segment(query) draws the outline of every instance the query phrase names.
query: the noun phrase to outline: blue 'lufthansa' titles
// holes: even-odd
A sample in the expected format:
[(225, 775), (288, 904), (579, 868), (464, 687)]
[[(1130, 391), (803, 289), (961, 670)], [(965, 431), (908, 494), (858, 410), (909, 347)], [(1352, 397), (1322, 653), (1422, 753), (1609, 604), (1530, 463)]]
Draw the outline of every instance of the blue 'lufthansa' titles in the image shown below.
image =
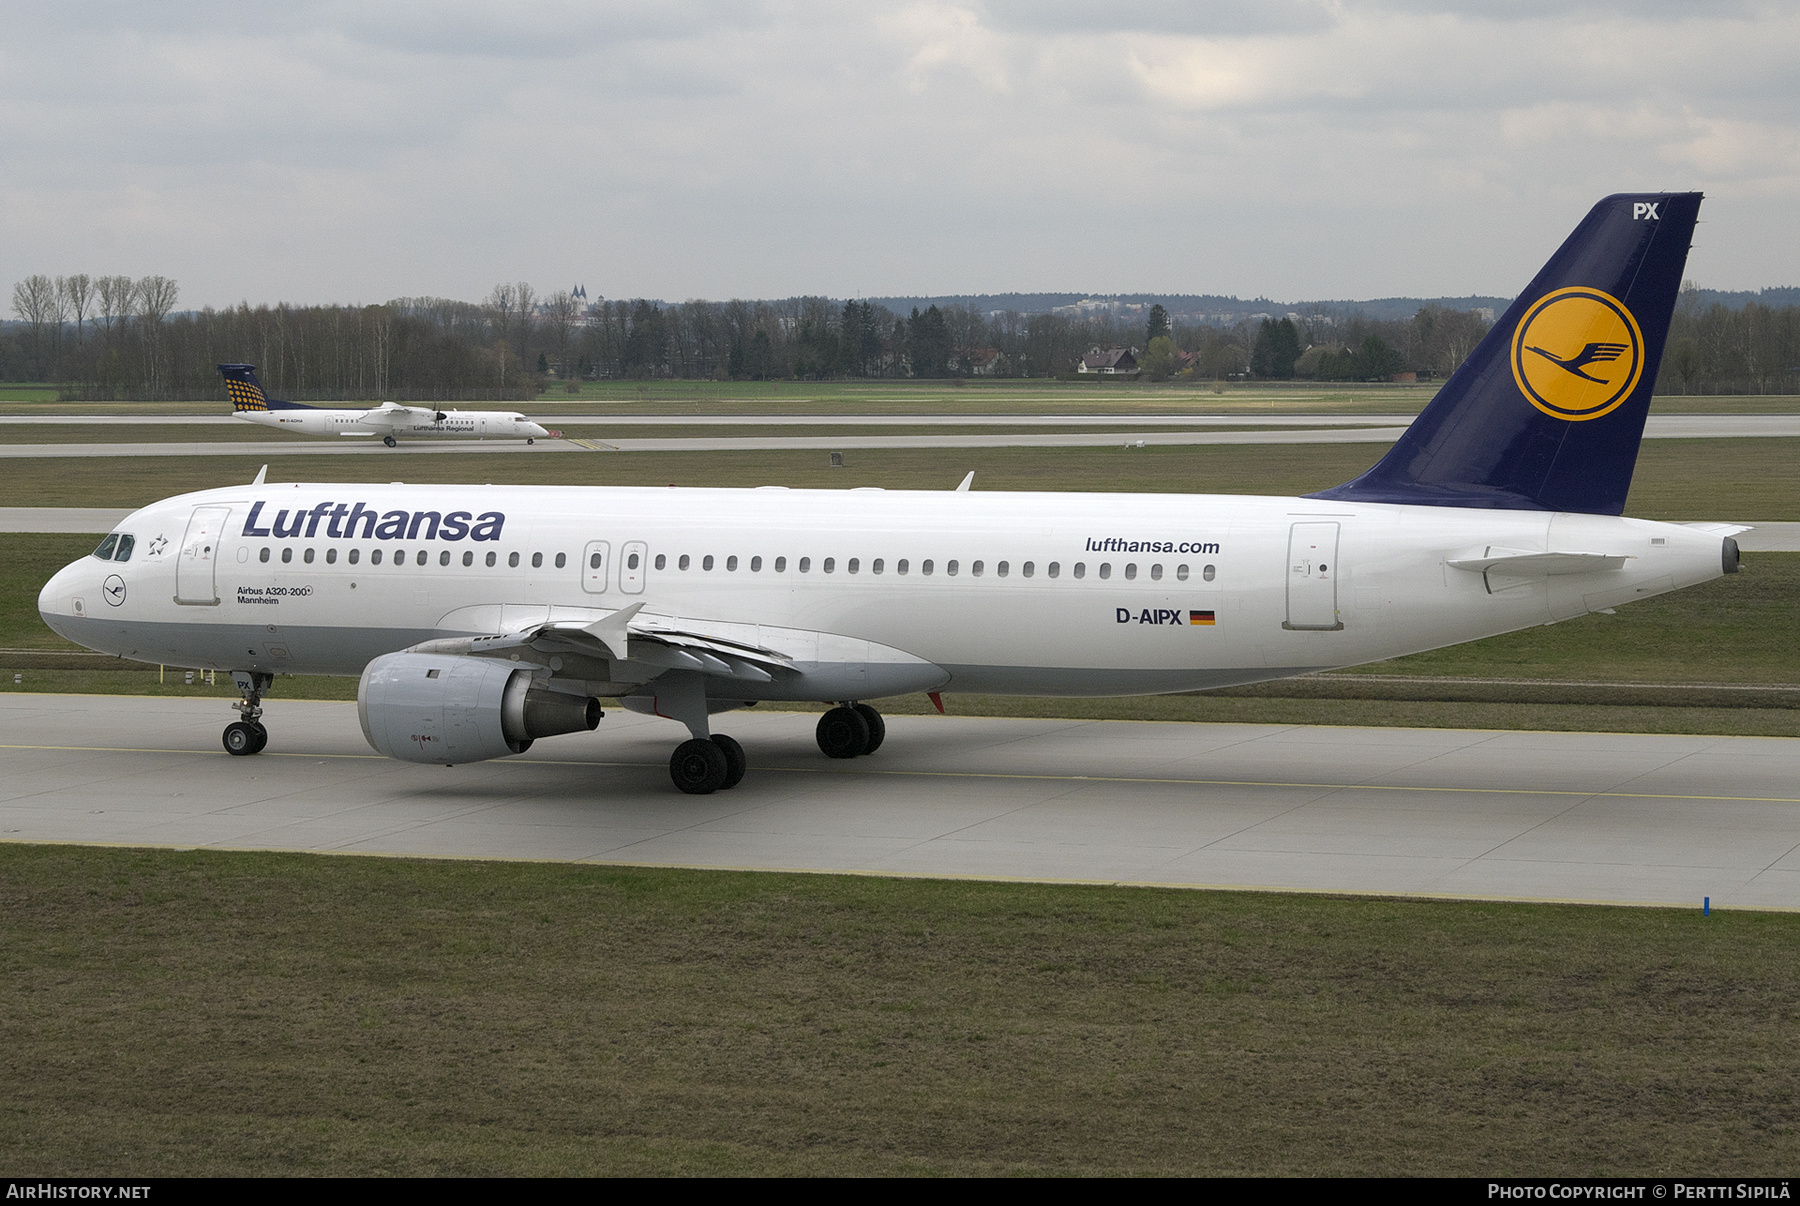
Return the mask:
[(339, 503), (328, 500), (309, 508), (281, 509), (267, 527), (256, 526), (266, 503), (260, 500), (253, 504), (242, 530), (243, 537), (316, 538), (323, 522), (326, 537), (334, 539), (413, 540), (423, 539), (499, 541), (506, 516), (501, 512), (487, 512), (477, 516), (468, 511), (439, 512), (394, 510), (382, 513), (367, 509), (363, 502)]

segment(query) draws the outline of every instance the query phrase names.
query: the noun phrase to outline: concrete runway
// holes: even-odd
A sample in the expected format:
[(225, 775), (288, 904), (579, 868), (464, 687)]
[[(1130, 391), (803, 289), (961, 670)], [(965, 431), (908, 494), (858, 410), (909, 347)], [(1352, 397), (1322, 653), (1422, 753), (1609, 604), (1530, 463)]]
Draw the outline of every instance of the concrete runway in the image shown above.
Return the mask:
[[(0, 445), (0, 458), (99, 458), (153, 456), (255, 456), (422, 455), (468, 453), (551, 454), (574, 452), (681, 452), (805, 450), (828, 451), (940, 448), (969, 449), (1000, 447), (1111, 447), (1126, 443), (1153, 446), (1374, 443), (1391, 445), (1405, 427), (1317, 425), (1370, 422), (1369, 415), (1314, 418), (1305, 426), (1286, 421), (1249, 430), (1149, 430), (1125, 432), (1040, 431), (969, 434), (916, 433), (901, 435), (866, 434), (673, 437), (628, 437), (548, 439), (530, 445), (521, 440), (416, 440), (390, 450), (375, 439), (312, 439), (200, 442), (116, 443), (61, 443)], [(1645, 438), (1774, 438), (1800, 436), (1800, 415), (1653, 415), (1646, 425)], [(1034, 417), (1014, 420), (1021, 426), (1054, 426)], [(1217, 421), (1244, 428), (1249, 421), (1220, 416)], [(1113, 419), (1082, 417), (1081, 423), (1113, 423)], [(786, 420), (758, 417), (762, 425), (779, 424)], [(990, 426), (990, 415), (970, 418)], [(1161, 419), (1162, 424), (1192, 421)]]
[(545, 740), (523, 757), (450, 769), (399, 763), (374, 755), (362, 740), (353, 704), (279, 701), (268, 704), (269, 752), (239, 760), (222, 753), (218, 732), (232, 715), (220, 700), (0, 694), (0, 839), (19, 841), (258, 849), (1540, 900), (1800, 909), (1800, 739), (920, 717), (894, 717), (880, 753), (847, 763), (825, 760), (813, 744), (814, 715), (744, 711), (718, 718), (748, 748), (752, 771), (738, 788), (706, 797), (683, 797), (669, 785), (665, 764), (681, 730), (663, 721), (610, 711), (596, 735)]

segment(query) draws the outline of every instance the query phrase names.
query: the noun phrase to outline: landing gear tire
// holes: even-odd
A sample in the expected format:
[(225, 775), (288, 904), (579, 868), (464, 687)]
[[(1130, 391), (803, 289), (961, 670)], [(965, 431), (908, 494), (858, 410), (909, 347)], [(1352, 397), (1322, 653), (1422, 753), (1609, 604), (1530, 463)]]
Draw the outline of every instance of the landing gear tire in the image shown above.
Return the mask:
[(885, 737), (886, 728), (884, 719), (876, 709), (866, 704), (859, 703), (852, 705), (855, 712), (862, 717), (868, 725), (870, 736), (865, 748), (860, 752), (865, 755), (873, 754), (881, 745)]
[(742, 781), (747, 769), (747, 757), (740, 744), (731, 737), (723, 735), (713, 735), (710, 740), (725, 754), (727, 765), (725, 780), (719, 785), (719, 790), (730, 789)]
[(397, 447), (397, 440), (392, 436), (383, 436), (383, 442), (387, 447), (392, 448)]
[(534, 438), (527, 437), (526, 441), (527, 445), (533, 445), (535, 442)]
[(730, 767), (726, 752), (714, 740), (692, 739), (678, 746), (670, 759), (670, 773), (675, 786), (684, 793), (698, 795), (709, 794), (727, 785)]
[(266, 730), (259, 734), (261, 726), (239, 721), (230, 724), (223, 730), (222, 741), (225, 751), (234, 756), (246, 756), (256, 754), (266, 745), (267, 737)]
[(255, 744), (251, 754), (260, 754), (266, 747), (270, 736), (265, 726), (258, 722), (251, 722), (251, 726), (255, 732)]
[(865, 752), (871, 739), (869, 722), (856, 708), (839, 706), (828, 710), (821, 718), (816, 730), (816, 738), (820, 749), (828, 757), (839, 759), (851, 759)]

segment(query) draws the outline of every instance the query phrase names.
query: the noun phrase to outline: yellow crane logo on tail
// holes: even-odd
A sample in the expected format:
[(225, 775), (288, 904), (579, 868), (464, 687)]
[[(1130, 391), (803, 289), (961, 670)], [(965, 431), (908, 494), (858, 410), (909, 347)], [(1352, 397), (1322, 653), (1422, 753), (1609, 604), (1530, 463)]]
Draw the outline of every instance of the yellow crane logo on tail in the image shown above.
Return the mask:
[(1547, 415), (1571, 421), (1587, 421), (1610, 413), (1632, 393), (1643, 373), (1643, 338), (1635, 318), (1619, 300), (1598, 289), (1571, 286), (1545, 295), (1529, 308), (1515, 330), (1510, 353), (1514, 380), (1531, 404)]

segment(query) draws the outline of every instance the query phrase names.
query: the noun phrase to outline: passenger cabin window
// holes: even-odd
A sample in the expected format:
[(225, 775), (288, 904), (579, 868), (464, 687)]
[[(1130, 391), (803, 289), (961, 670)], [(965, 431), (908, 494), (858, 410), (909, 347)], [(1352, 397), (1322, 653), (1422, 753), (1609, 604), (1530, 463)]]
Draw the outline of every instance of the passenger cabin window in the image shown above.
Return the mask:
[(282, 549), (281, 560), (284, 564), (292, 563), (293, 551), (292, 547), (286, 547)]
[(1085, 563), (1076, 563), (1073, 568), (1073, 577), (1077, 579), (1084, 579), (1086, 572)]
[(738, 568), (738, 558), (735, 554), (727, 557), (725, 569), (729, 572), (735, 572)]
[(956, 576), (959, 571), (959, 562), (953, 559), (948, 562), (946, 566), (946, 571), (949, 576)]
[(509, 553), (508, 564), (509, 568), (515, 568), (519, 566), (520, 562), (520, 554), (516, 552)]
[(1112, 567), (1109, 563), (1102, 563), (1099, 568), (1099, 577), (1103, 580), (1110, 579)]
[(761, 556), (752, 556), (750, 563), (750, 569), (752, 573), (761, 572), (763, 560)]
[(714, 567), (714, 556), (709, 554), (704, 556), (702, 562), (702, 571), (710, 572)]
[(1027, 578), (1033, 577), (1035, 572), (1035, 567), (1034, 562), (1024, 562), (1021, 568), (1022, 575)]
[(531, 564), (533, 568), (541, 568), (543, 561), (543, 555), (540, 551), (532, 554)]
[(1125, 566), (1124, 577), (1128, 580), (1135, 580), (1137, 575), (1137, 565), (1134, 563), (1129, 563)]
[(315, 557), (315, 550), (311, 548), (307, 548), (304, 552), (303, 557), (303, 561), (307, 564), (313, 564)]
[(823, 571), (828, 574), (834, 572), (835, 568), (835, 558), (826, 557), (823, 563)]
[(880, 558), (875, 558), (872, 563), (872, 573), (879, 575), (884, 572), (884, 560)]
[(933, 560), (927, 559), (921, 563), (921, 573), (925, 576), (930, 576), (933, 572)]
[(1163, 566), (1159, 563), (1151, 565), (1150, 576), (1153, 581), (1160, 581), (1163, 575)]
[(1056, 562), (1050, 562), (1047, 568), (1047, 574), (1049, 578), (1054, 579), (1060, 577), (1060, 564)]
[(263, 547), (259, 553), (259, 561), (265, 563), (269, 562), (271, 558), (271, 550), (267, 547)]
[(490, 568), (496, 566), (497, 562), (497, 553), (493, 551), (489, 551), (485, 557), (485, 565)]
[(1009, 573), (1009, 565), (1007, 561), (1002, 561), (996, 566), (997, 574), (1001, 577), (1006, 577)]
[(449, 551), (445, 550), (440, 553), (439, 562), (440, 566), (448, 566), (451, 561), (451, 555)]
[(860, 559), (856, 558), (850, 558), (847, 563), (847, 571), (852, 574), (859, 573)]
[(554, 566), (559, 569), (566, 567), (566, 554), (558, 552), (555, 557)]
[(685, 571), (689, 568), (690, 562), (690, 555), (684, 554), (680, 556), (677, 564), (679, 570)]
[(472, 566), (474, 558), (473, 551), (464, 551), (462, 558), (462, 565), (466, 567)]
[(805, 573), (810, 571), (811, 561), (809, 557), (801, 557), (798, 563), (798, 572)]
[(353, 548), (349, 550), (347, 558), (349, 564), (353, 565), (358, 563), (360, 559), (360, 549)]
[(909, 559), (900, 559), (897, 563), (897, 572), (903, 576), (909, 573)]
[(627, 563), (627, 567), (632, 570), (638, 569), (640, 564), (640, 555), (635, 552), (628, 554)]
[(325, 555), (325, 564), (330, 565), (335, 564), (337, 559), (337, 550), (334, 548), (327, 548)]
[(984, 561), (977, 560), (972, 563), (971, 570), (972, 574), (978, 577), (983, 575), (984, 571)]
[(785, 556), (779, 556), (775, 559), (774, 566), (774, 571), (778, 573), (786, 572), (786, 560)]
[[(1202, 576), (1205, 581), (1213, 581), (1216, 575), (1216, 566), (1209, 564), (1203, 567)], [(1187, 576), (1187, 568), (1185, 565), (1181, 567), (1180, 575), (1184, 580)]]

